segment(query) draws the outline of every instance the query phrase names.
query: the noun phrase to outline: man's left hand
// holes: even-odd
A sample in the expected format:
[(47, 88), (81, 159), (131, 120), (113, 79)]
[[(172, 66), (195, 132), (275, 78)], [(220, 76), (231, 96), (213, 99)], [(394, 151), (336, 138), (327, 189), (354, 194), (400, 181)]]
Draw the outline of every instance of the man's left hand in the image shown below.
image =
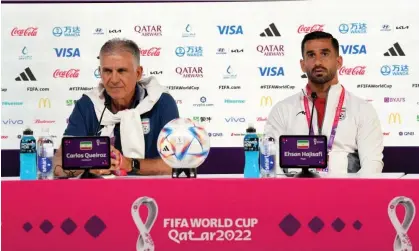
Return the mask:
[(111, 154), (114, 154), (115, 158), (112, 158), (111, 161), (111, 170), (117, 170), (122, 169), (128, 172), (132, 171), (131, 159), (124, 156), (120, 153), (120, 151), (113, 146), (111, 144)]

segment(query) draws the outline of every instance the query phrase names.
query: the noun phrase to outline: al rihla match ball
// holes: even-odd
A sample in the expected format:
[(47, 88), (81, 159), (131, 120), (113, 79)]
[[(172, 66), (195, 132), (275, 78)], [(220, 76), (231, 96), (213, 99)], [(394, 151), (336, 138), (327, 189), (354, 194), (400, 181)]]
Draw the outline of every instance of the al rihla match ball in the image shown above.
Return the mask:
[(157, 143), (158, 151), (161, 157), (165, 162), (167, 164), (173, 168), (196, 168), (202, 164), (208, 156), (210, 148), (210, 140), (208, 134), (204, 128), (191, 120), (187, 118), (178, 118), (171, 121), (164, 126), (159, 135)]

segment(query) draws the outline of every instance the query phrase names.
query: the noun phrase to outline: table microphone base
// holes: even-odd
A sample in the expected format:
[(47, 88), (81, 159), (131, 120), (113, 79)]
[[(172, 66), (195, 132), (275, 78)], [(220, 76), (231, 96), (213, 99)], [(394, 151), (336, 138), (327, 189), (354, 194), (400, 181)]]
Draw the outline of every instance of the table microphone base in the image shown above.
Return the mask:
[(80, 179), (101, 179), (104, 178), (100, 176), (90, 172), (90, 169), (86, 169), (82, 175), (81, 174)]
[(296, 174), (294, 177), (297, 178), (320, 178), (320, 175), (317, 173), (312, 172), (307, 168), (302, 168), (302, 171), (301, 172)]

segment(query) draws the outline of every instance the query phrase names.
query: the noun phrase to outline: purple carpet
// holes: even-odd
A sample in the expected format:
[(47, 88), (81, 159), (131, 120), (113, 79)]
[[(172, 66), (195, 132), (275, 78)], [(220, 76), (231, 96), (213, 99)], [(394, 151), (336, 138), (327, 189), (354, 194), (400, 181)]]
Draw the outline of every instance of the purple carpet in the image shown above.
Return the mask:
[[(198, 169), (198, 173), (207, 174), (226, 174), (243, 173), (244, 163), (244, 155), (243, 148), (211, 148), (210, 154), (204, 164)], [(384, 152), (384, 172), (394, 172), (415, 173), (419, 173), (419, 158), (416, 157), (419, 155), (419, 147), (385, 147)], [(19, 150), (1, 150), (1, 177), (14, 176), (19, 176)]]

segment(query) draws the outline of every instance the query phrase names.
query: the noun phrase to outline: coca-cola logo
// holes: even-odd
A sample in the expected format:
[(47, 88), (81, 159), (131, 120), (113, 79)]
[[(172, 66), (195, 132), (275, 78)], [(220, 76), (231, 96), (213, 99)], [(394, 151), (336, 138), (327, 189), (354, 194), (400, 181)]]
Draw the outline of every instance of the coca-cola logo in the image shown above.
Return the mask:
[(2, 135), (1, 138), (2, 139), (7, 139), (9, 137), (7, 136)]
[(153, 47), (149, 49), (142, 49), (141, 47), (140, 51), (140, 55), (143, 56), (160, 56), (160, 53), (161, 47)]
[(323, 31), (324, 24), (315, 24), (311, 26), (308, 26), (300, 25), (298, 29), (298, 33), (310, 33), (316, 31)]
[(53, 75), (54, 78), (78, 78), (79, 76), (79, 71), (81, 70), (77, 69), (64, 70), (56, 69)]
[(14, 28), (13, 28), (11, 32), (11, 36), (37, 36), (38, 28), (39, 27), (31, 27), (24, 29), (20, 29), (16, 27)]
[(263, 122), (267, 121), (267, 117), (257, 117), (257, 122)]
[(56, 122), (52, 120), (46, 120), (36, 119), (34, 123), (37, 124), (52, 124)]
[(340, 70), (339, 71), (339, 75), (365, 75), (366, 67), (367, 66), (362, 66), (350, 67), (352, 68), (348, 67), (342, 66)]

